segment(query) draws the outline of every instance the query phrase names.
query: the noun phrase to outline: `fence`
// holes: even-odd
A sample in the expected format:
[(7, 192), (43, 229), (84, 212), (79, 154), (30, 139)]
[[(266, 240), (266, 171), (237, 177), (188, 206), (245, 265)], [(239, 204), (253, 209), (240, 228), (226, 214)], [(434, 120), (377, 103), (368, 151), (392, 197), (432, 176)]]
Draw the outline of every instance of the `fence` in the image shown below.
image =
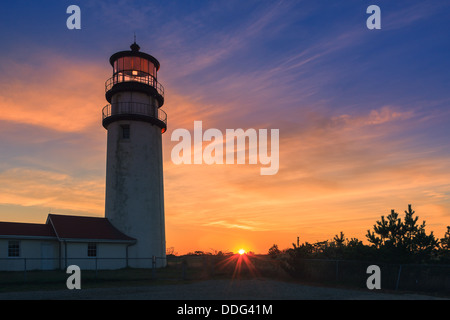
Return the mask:
[(289, 265), (285, 265), (284, 269), (293, 277), (304, 281), (330, 284), (334, 283), (352, 286), (362, 288), (367, 288), (367, 279), (372, 274), (367, 272), (367, 268), (371, 265), (376, 265), (381, 269), (381, 289), (419, 292), (440, 293), (450, 293), (450, 265), (434, 264), (393, 264), (374, 262), (370, 263), (361, 261), (335, 260), (309, 259), (303, 259), (296, 262), (295, 266)]
[[(285, 260), (272, 259), (268, 256), (250, 255), (238, 256), (198, 255), (200, 256), (169, 256), (165, 258), (156, 257), (145, 259), (128, 259), (128, 268), (125, 259), (107, 258), (72, 258), (67, 260), (67, 265), (78, 263), (82, 271), (82, 281), (128, 281), (141, 282), (159, 280), (190, 280), (195, 279), (260, 277), (288, 280), (293, 278), (301, 282), (331, 285), (337, 284), (352, 287), (366, 288), (366, 282), (369, 276), (366, 269), (370, 265), (376, 265), (380, 267), (381, 273), (381, 289), (392, 290), (450, 294), (450, 265), (430, 264), (402, 264), (372, 263), (359, 261), (308, 259), (298, 260), (295, 265), (288, 265)], [(64, 285), (67, 278), (65, 266), (59, 267), (51, 271), (36, 270), (35, 266), (48, 264), (50, 259), (24, 259), (18, 258), (13, 260), (21, 268), (16, 271), (0, 271), (0, 285), (5, 284), (13, 285), (23, 283), (59, 282)], [(6, 260), (11, 263), (12, 259), (0, 259), (0, 269)], [(55, 266), (60, 262), (52, 261)]]

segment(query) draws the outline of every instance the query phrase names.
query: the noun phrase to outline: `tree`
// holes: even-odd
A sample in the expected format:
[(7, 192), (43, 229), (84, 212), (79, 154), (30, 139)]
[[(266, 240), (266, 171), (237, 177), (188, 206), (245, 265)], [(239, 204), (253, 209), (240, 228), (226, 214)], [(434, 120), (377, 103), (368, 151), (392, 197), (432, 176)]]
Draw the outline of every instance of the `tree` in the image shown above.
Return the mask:
[(344, 245), (345, 239), (344, 233), (341, 230), (340, 235), (335, 235), (335, 237), (333, 239), (335, 243), (338, 247), (342, 247)]
[(363, 246), (362, 240), (361, 242), (359, 239), (355, 238), (351, 238), (348, 242), (347, 246), (351, 248), (362, 246)]
[(407, 250), (412, 253), (425, 252), (429, 253), (438, 246), (438, 240), (434, 236), (432, 231), (428, 236), (425, 231), (425, 220), (420, 226), (416, 225), (418, 217), (413, 218), (415, 211), (412, 210), (411, 205), (408, 206), (408, 211), (405, 211), (404, 233), (405, 235), (404, 239)]
[(271, 258), (276, 259), (281, 253), (282, 252), (278, 249), (278, 245), (276, 244), (274, 244), (270, 249), (269, 247), (268, 254)]
[(406, 246), (409, 251), (413, 251), (413, 238), (414, 234), (418, 232), (418, 227), (416, 224), (418, 220), (418, 217), (413, 218), (415, 211), (412, 210), (411, 204), (409, 204), (408, 207), (408, 211), (405, 211), (404, 225), (405, 241)]
[(440, 241), (440, 246), (441, 250), (450, 250), (450, 226), (447, 226), (447, 231), (444, 236), (444, 238), (441, 238)]
[[(398, 213), (391, 209), (391, 214), (387, 216), (387, 221), (384, 216), (381, 217), (381, 221), (377, 221), (373, 228), (374, 230), (371, 234), (369, 229), (366, 236), (368, 239), (368, 241), (375, 245), (377, 248), (388, 245), (397, 246), (401, 243), (402, 239), (402, 224), (401, 219), (398, 218)], [(377, 233), (379, 237), (375, 235)]]
[(166, 249), (166, 256), (171, 256), (176, 255), (178, 254), (174, 251), (174, 247), (170, 247)]
[(440, 239), (439, 250), (439, 258), (442, 263), (450, 263), (450, 226), (447, 226), (447, 231), (444, 236), (445, 237)]
[(368, 230), (366, 237), (373, 247), (384, 250), (383, 253), (392, 255), (393, 258), (407, 257), (412, 258), (413, 254), (418, 255), (414, 258), (426, 259), (431, 257), (431, 253), (437, 248), (438, 242), (434, 237), (433, 232), (426, 234), (424, 220), (421, 226), (417, 225), (418, 217), (414, 216), (415, 212), (409, 204), (407, 210), (405, 210), (405, 216), (403, 221), (393, 209), (386, 219), (382, 215), (381, 221), (377, 221), (373, 228), (373, 231)]
[(425, 221), (423, 224), (415, 235), (412, 242), (412, 248), (411, 252), (416, 253), (431, 253), (437, 246), (439, 242), (435, 238), (433, 232), (432, 232), (428, 235), (426, 234), (425, 229)]

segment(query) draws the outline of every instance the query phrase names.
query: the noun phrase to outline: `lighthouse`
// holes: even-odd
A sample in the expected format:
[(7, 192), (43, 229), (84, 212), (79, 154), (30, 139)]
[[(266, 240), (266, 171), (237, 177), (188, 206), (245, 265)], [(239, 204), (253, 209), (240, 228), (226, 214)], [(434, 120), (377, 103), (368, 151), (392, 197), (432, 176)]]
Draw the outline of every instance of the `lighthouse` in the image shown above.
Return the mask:
[(151, 55), (140, 51), (140, 47), (135, 42), (130, 46), (130, 50), (117, 52), (110, 57), (109, 61), (113, 69), (113, 76), (105, 82), (106, 99), (109, 104), (104, 107), (102, 113), (102, 123), (107, 132), (106, 186), (105, 203), (105, 216), (118, 230), (131, 237), (136, 239), (136, 243), (127, 248), (128, 265), (132, 267), (145, 268), (154, 266), (161, 267), (166, 265), (165, 257), (166, 253), (165, 234), (162, 144), (162, 134), (167, 130), (167, 115), (161, 108), (164, 103), (164, 88), (158, 81), (157, 73), (160, 67), (159, 61)]

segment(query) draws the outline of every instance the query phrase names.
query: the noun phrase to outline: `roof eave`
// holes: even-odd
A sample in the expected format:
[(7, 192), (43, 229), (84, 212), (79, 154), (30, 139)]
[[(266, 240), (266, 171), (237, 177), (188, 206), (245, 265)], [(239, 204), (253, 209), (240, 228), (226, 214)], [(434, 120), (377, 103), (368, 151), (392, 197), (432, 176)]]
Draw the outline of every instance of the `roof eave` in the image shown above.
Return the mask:
[(82, 238), (59, 238), (59, 241), (64, 242), (87, 242), (106, 243), (116, 243), (133, 244), (137, 242), (135, 239), (130, 240), (122, 239), (100, 239)]
[(56, 241), (58, 240), (57, 237), (47, 236), (43, 236), (25, 235), (0, 235), (0, 239), (12, 239), (31, 240), (51, 240)]

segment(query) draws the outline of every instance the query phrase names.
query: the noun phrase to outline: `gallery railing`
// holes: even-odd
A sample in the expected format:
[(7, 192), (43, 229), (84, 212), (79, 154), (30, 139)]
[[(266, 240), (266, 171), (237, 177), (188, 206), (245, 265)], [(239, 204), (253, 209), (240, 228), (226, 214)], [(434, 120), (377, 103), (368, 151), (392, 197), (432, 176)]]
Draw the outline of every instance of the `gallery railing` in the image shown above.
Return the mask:
[(153, 76), (149, 75), (142, 76), (130, 74), (130, 75), (124, 73), (120, 73), (115, 75), (109, 79), (105, 83), (105, 90), (106, 92), (112, 89), (112, 87), (116, 84), (124, 82), (136, 82), (145, 84), (151, 86), (156, 89), (156, 90), (160, 96), (164, 97), (164, 88)]
[(152, 117), (157, 119), (161, 121), (167, 125), (167, 115), (164, 111), (149, 104), (134, 102), (120, 102), (118, 103), (108, 104), (103, 108), (102, 113), (102, 120), (111, 116), (118, 115), (123, 115), (127, 114), (134, 115), (142, 115)]

